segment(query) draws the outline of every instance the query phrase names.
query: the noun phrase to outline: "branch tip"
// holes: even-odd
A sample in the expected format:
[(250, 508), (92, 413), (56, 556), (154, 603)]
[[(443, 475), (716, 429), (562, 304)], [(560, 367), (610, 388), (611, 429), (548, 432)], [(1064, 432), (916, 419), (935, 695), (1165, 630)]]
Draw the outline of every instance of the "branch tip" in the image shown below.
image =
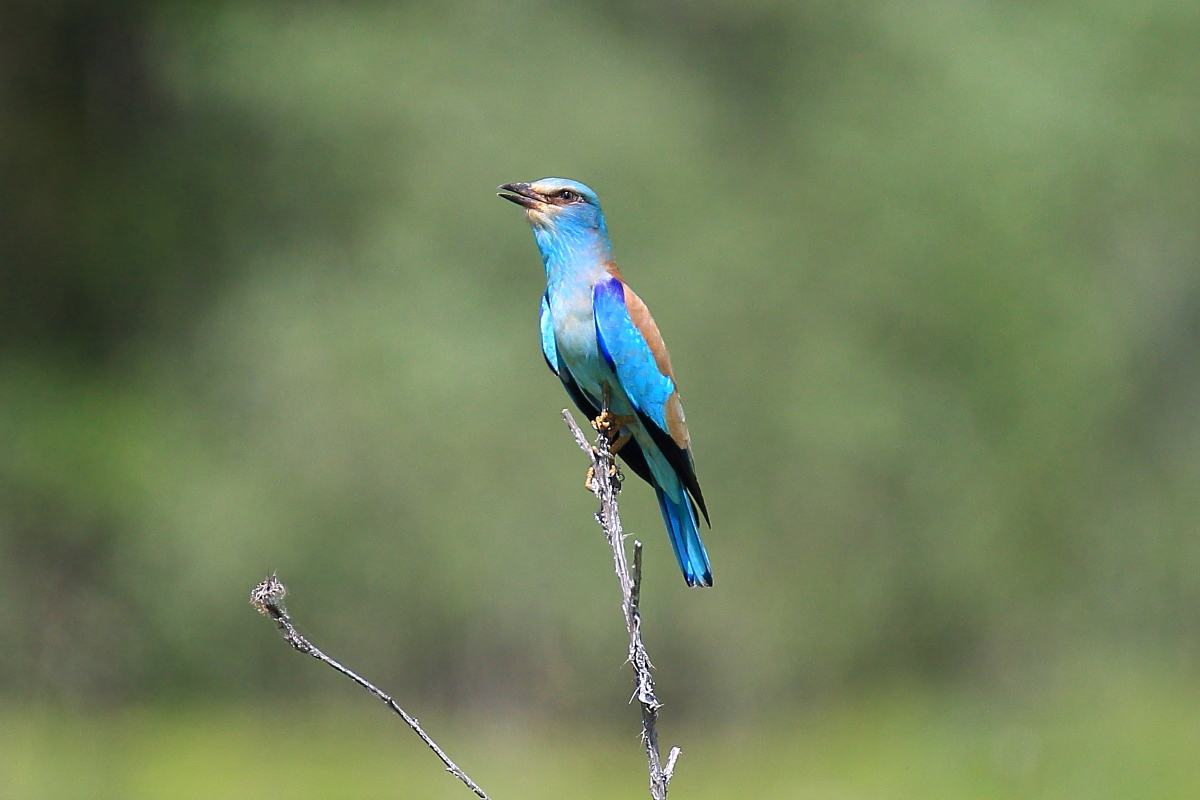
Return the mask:
[(666, 765), (663, 770), (663, 774), (666, 782), (669, 782), (673, 774), (676, 763), (681, 753), (681, 747), (675, 746), (670, 749)]
[(277, 578), (277, 573), (274, 572), (268, 576), (253, 589), (250, 596), (250, 603), (259, 613), (276, 620), (287, 619), (287, 613), (283, 601), (287, 593), (286, 586)]

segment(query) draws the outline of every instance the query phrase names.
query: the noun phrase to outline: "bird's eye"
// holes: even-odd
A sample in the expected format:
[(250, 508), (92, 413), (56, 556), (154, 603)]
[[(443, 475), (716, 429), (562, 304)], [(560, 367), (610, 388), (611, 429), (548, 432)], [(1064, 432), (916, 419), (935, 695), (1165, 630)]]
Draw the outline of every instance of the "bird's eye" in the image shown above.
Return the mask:
[(570, 190), (562, 190), (556, 195), (562, 200), (567, 203), (572, 203), (577, 201), (581, 198), (578, 194)]

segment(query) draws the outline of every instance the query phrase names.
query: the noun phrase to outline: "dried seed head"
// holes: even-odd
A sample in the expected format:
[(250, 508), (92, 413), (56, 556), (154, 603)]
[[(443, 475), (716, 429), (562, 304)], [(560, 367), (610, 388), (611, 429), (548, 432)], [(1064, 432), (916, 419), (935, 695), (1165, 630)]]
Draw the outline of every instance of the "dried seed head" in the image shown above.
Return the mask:
[(250, 601), (252, 605), (259, 613), (273, 617), (286, 616), (286, 611), (283, 605), (283, 600), (286, 595), (286, 587), (278, 579), (276, 573), (272, 573), (255, 587), (251, 592)]

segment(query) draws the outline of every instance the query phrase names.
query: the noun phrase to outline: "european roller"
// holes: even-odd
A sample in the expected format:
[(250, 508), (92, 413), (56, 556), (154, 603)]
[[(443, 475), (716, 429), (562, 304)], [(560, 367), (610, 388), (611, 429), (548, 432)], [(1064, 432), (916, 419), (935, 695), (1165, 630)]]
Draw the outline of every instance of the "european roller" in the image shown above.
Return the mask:
[(524, 208), (545, 268), (547, 287), (541, 301), (540, 330), (544, 358), (578, 408), (611, 437), (614, 449), (631, 470), (654, 488), (676, 558), (689, 586), (712, 586), (712, 577), (708, 557), (699, 534), (697, 507), (709, 519), (694, 467), (689, 435), (668, 352), (657, 327), (645, 304), (625, 283), (613, 259), (604, 217), (595, 192), (579, 182), (547, 177), (534, 183), (503, 184), (499, 196)]

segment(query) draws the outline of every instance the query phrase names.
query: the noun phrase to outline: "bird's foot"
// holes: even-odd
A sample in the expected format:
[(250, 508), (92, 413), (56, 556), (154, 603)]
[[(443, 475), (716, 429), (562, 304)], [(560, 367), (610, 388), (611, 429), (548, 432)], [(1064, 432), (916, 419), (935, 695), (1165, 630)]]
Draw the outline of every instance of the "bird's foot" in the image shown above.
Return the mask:
[(637, 418), (633, 415), (622, 415), (614, 414), (607, 410), (603, 410), (596, 418), (590, 421), (594, 429), (601, 433), (608, 433), (617, 431), (622, 427), (633, 423)]
[[(607, 472), (607, 476), (618, 492), (624, 480), (624, 476), (615, 462), (610, 462)], [(597, 477), (595, 467), (589, 467), (585, 476), (584, 488), (589, 491), (595, 493), (598, 487), (596, 483)]]
[[(632, 437), (632, 432), (626, 427), (638, 421), (636, 415), (616, 415), (606, 410), (591, 421), (592, 427), (609, 441), (607, 451), (609, 456), (615, 455)], [(624, 478), (614, 460), (610, 460), (607, 472), (607, 476), (613, 483), (618, 491)], [(585, 488), (593, 492), (597, 475), (593, 466), (588, 471), (585, 481)], [(593, 448), (598, 457), (599, 450)]]
[[(620, 445), (624, 445), (630, 434), (627, 430), (622, 434), (622, 430), (636, 422), (638, 418), (634, 415), (617, 415), (605, 410), (601, 414), (591, 421), (593, 428), (608, 438), (611, 444), (620, 440)], [(618, 448), (610, 448), (613, 453)]]

